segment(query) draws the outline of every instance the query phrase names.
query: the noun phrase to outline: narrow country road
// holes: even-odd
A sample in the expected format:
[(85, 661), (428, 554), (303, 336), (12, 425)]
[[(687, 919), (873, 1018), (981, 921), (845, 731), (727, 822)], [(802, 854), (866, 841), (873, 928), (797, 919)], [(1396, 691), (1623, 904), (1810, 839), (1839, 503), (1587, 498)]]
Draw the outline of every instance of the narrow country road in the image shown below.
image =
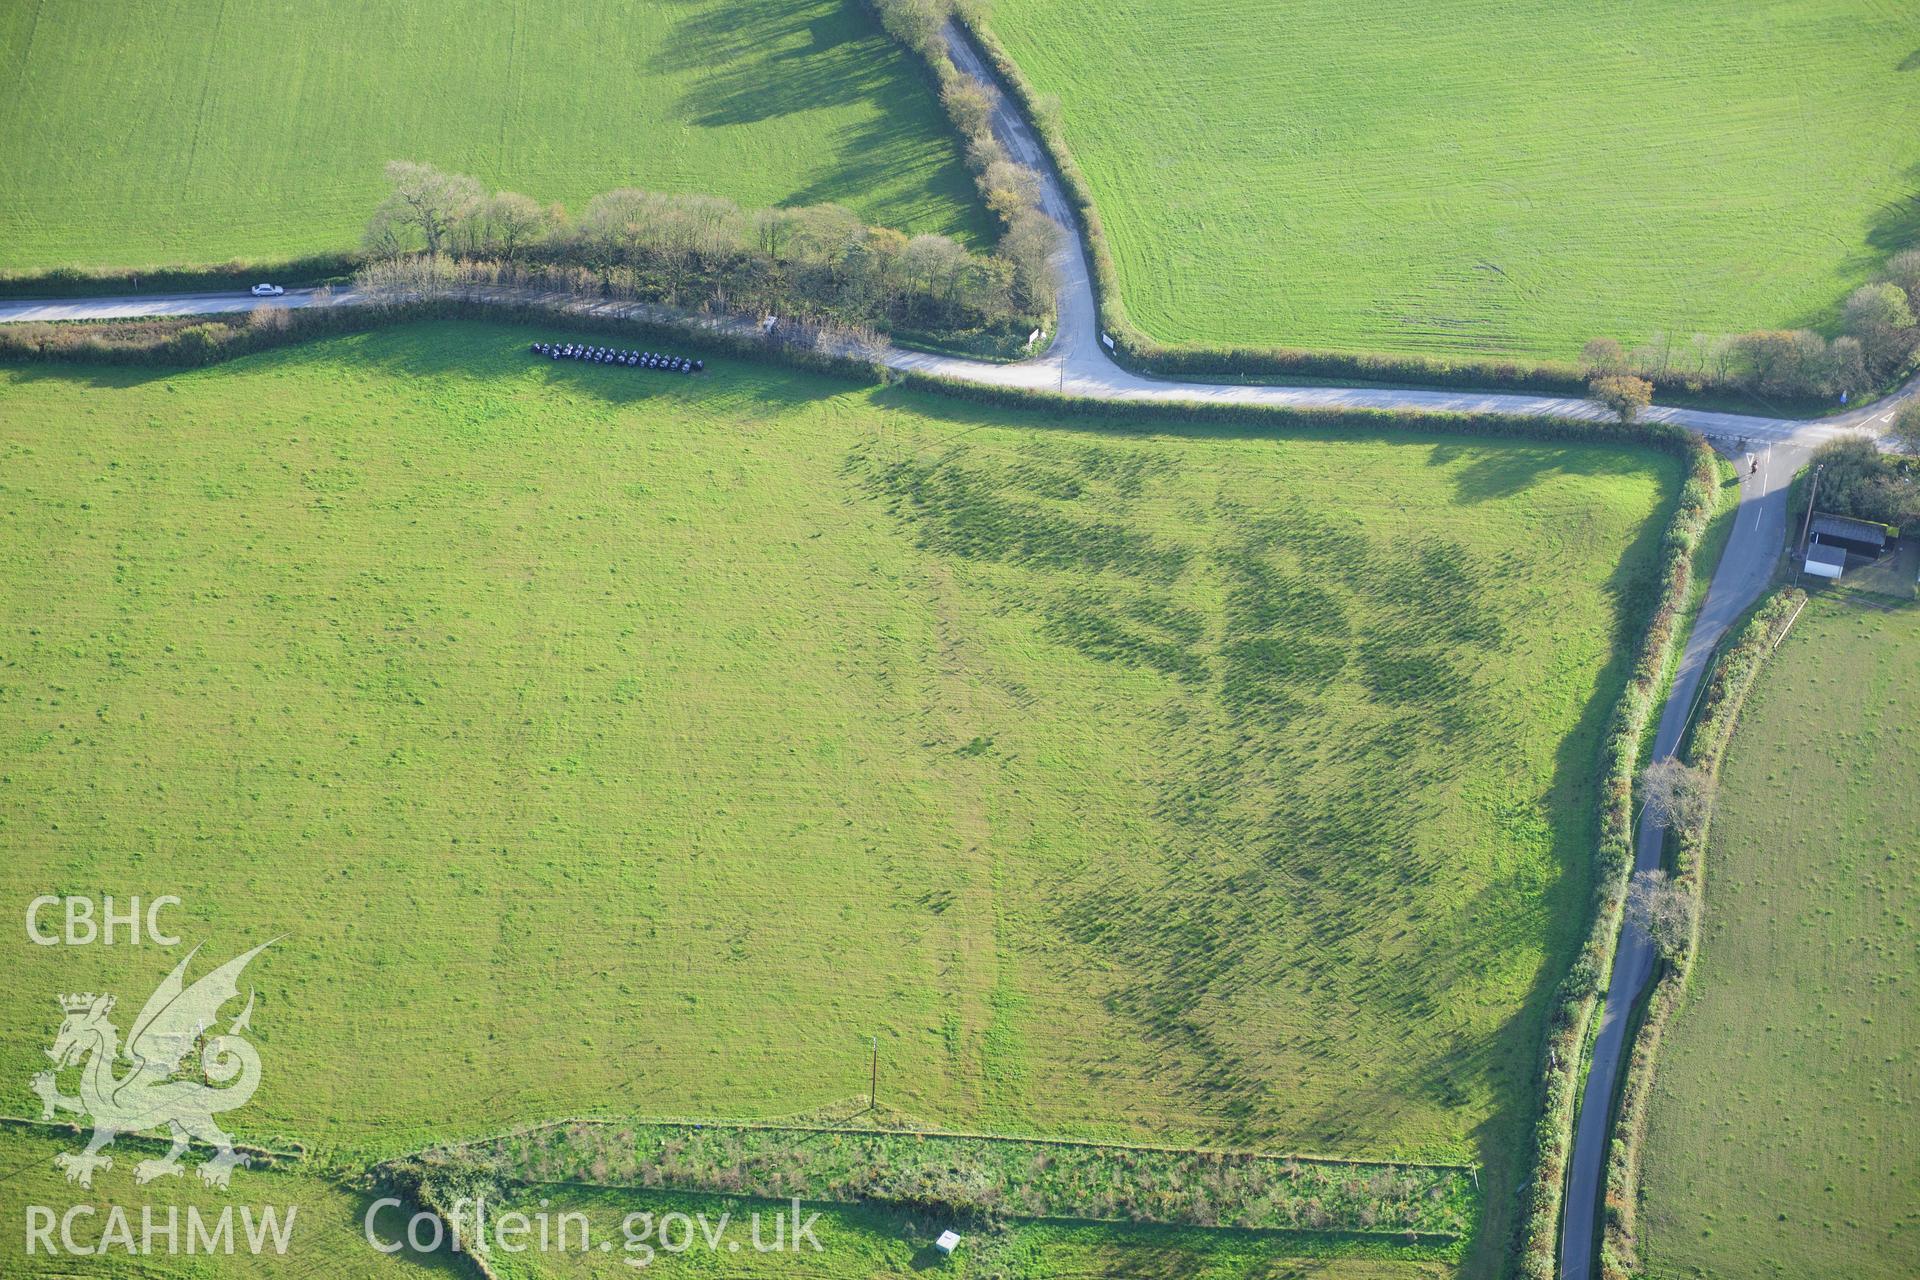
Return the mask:
[[(1044, 390), (1100, 399), (1428, 412), (1480, 412), (1589, 419), (1607, 416), (1594, 403), (1575, 397), (1463, 391), (1221, 384), (1155, 379), (1114, 364), (1103, 347), (1089, 269), (1071, 204), (1041, 144), (968, 38), (950, 21), (945, 34), (952, 61), (992, 97), (994, 131), (1011, 155), (1041, 175), (1041, 206), (1064, 232), (1054, 260), (1059, 281), (1057, 334), (1042, 357), (1008, 365), (887, 348), (878, 357), (888, 366), (983, 384)], [(1758, 450), (1762, 469), (1742, 476), (1737, 522), (1686, 646), (1657, 728), (1652, 758), (1661, 760), (1675, 752), (1714, 645), (1767, 587), (1786, 539), (1788, 484), (1814, 446), (1844, 433), (1883, 433), (1898, 406), (1920, 394), (1920, 378), (1876, 404), (1812, 422), (1655, 405), (1644, 418), (1679, 425), (1726, 443), (1746, 439)], [(1627, 1055), (1626, 1020), (1652, 973), (1654, 951), (1644, 933), (1629, 925), (1623, 932), (1601, 1016), (1571, 1155), (1561, 1243), (1561, 1280), (1591, 1280), (1613, 1094)], [(282, 298), (258, 299), (242, 294), (185, 294), (0, 302), (0, 323), (222, 314), (271, 307), (360, 304), (356, 290), (289, 289)], [(1659, 865), (1662, 831), (1648, 816), (1635, 833), (1635, 870)], [(513, 301), (551, 300), (595, 315), (635, 315), (648, 307), (519, 295)], [(713, 327), (752, 333), (749, 321), (707, 321)]]
[[(1650, 761), (1670, 758), (1678, 748), (1713, 651), (1726, 632), (1767, 589), (1787, 539), (1788, 486), (1811, 450), (1804, 440), (1791, 438), (1761, 450), (1761, 471), (1742, 476), (1742, 494), (1733, 531), (1685, 647), (1656, 730)], [(1630, 923), (1623, 927), (1594, 1042), (1590, 1069), (1580, 1101), (1562, 1216), (1560, 1280), (1593, 1280), (1614, 1095), (1631, 1047), (1626, 1035), (1628, 1018), (1653, 974), (1654, 945), (1642, 929)], [(1634, 836), (1634, 871), (1657, 868), (1662, 862), (1663, 826), (1651, 811), (1643, 813)]]

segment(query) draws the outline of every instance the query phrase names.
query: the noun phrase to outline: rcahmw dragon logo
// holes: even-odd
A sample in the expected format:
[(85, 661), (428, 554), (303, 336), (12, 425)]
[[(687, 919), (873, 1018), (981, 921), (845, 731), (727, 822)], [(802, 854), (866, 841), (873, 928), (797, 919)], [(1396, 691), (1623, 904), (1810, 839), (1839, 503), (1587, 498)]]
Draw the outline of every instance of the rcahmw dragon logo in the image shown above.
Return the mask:
[[(43, 1102), (42, 1119), (52, 1119), (58, 1109), (91, 1117), (95, 1129), (84, 1151), (60, 1154), (54, 1161), (70, 1181), (91, 1188), (94, 1171), (113, 1167), (111, 1157), (101, 1153), (122, 1133), (168, 1129), (173, 1145), (164, 1157), (140, 1161), (134, 1172), (138, 1184), (182, 1172), (180, 1158), (194, 1139), (212, 1146), (216, 1152), (198, 1171), (209, 1186), (228, 1187), (233, 1167), (247, 1164), (249, 1158), (234, 1151), (232, 1138), (214, 1123), (213, 1115), (244, 1105), (256, 1091), (262, 1074), (258, 1052), (245, 1038), (254, 1006), (253, 996), (223, 1034), (201, 1037), (214, 1024), (223, 1005), (239, 996), (238, 979), (245, 966), (272, 941), (246, 952), (188, 986), (183, 977), (198, 947), (180, 962), (152, 994), (134, 1022), (124, 1048), (110, 1016), (116, 1000), (110, 995), (73, 995), (60, 997), (65, 1016), (49, 1055), (56, 1068), (36, 1075), (31, 1085)], [(76, 1065), (81, 1069), (77, 1098), (59, 1093), (56, 1074)], [(197, 1072), (187, 1058), (197, 1048)], [(115, 1072), (122, 1062), (130, 1064), (124, 1075)]]

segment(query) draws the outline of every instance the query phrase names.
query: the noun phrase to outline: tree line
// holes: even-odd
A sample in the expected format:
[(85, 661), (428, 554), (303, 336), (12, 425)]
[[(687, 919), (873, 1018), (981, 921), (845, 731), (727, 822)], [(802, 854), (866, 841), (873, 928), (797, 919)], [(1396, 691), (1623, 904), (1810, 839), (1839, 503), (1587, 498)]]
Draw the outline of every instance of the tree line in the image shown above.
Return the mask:
[(1759, 330), (1720, 338), (1697, 334), (1683, 340), (1662, 334), (1630, 350), (1611, 338), (1594, 339), (1583, 348), (1582, 364), (1590, 379), (1635, 377), (1691, 390), (1730, 389), (1789, 399), (1825, 399), (1857, 395), (1883, 386), (1912, 364), (1920, 339), (1920, 247), (1891, 257), (1873, 281), (1853, 291), (1842, 307), (1839, 336), (1829, 339), (1809, 330)]
[(934, 78), (942, 106), (964, 141), (964, 156), (983, 201), (1003, 226), (997, 254), (1011, 263), (1021, 287), (1043, 302), (1035, 312), (1052, 311), (1054, 282), (1050, 261), (1061, 231), (1039, 208), (1040, 177), (1011, 157), (992, 131), (993, 98), (987, 90), (955, 67), (945, 47), (944, 30), (956, 11), (956, 0), (868, 0), (886, 32), (920, 57)]
[(513, 276), (532, 274), (557, 287), (591, 283), (603, 292), (693, 310), (772, 315), (891, 331), (906, 329), (949, 335), (990, 333), (1020, 339), (1051, 310), (1052, 297), (1044, 256), (1009, 233), (994, 253), (975, 254), (944, 234), (913, 235), (868, 225), (852, 211), (834, 204), (794, 208), (745, 208), (723, 197), (618, 189), (594, 197), (576, 217), (560, 204), (544, 205), (517, 191), (488, 192), (474, 177), (398, 159), (386, 167), (391, 191), (369, 219), (363, 239), (373, 275), (391, 276), (395, 265), (409, 259), (496, 264)]

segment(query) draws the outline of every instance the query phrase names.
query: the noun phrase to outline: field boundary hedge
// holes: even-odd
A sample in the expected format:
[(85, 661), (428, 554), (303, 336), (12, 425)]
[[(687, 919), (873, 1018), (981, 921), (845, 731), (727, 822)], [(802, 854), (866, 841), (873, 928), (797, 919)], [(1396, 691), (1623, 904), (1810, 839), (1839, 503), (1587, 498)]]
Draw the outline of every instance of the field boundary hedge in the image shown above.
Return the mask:
[(1172, 399), (1109, 399), (1030, 388), (981, 384), (942, 375), (882, 368), (887, 384), (937, 392), (955, 398), (1009, 407), (1129, 421), (1164, 419), (1260, 426), (1279, 422), (1294, 426), (1349, 426), (1553, 441), (1558, 440), (1646, 445), (1685, 458), (1713, 456), (1704, 442), (1683, 426), (1655, 421), (1630, 422), (1483, 411), (1288, 406), (1238, 402)]
[(571, 333), (600, 334), (640, 341), (677, 341), (730, 355), (873, 384), (881, 380), (875, 361), (845, 349), (859, 345), (832, 328), (788, 325), (771, 338), (723, 319), (674, 314), (648, 303), (612, 304), (552, 297), (510, 298), (479, 291), (451, 291), (445, 296), (407, 298), (386, 303), (260, 309), (240, 314), (238, 319), (179, 317), (139, 320), (25, 322), (0, 326), (0, 364), (88, 363), (185, 368), (204, 367), (251, 354), (329, 337), (368, 332), (411, 323), (454, 319), (561, 326)]
[(144, 293), (239, 291), (264, 279), (285, 285), (303, 285), (348, 280), (365, 262), (358, 252), (313, 255), (299, 258), (272, 260), (233, 259), (223, 263), (110, 268), (61, 267), (42, 270), (0, 272), (0, 299), (56, 298)]
[[(648, 1116), (586, 1115), (567, 1117), (523, 1125), (489, 1137), (450, 1145), (465, 1147), (575, 1125), (679, 1126), (720, 1130), (826, 1133), (860, 1136), (896, 1136), (1215, 1157), (1294, 1161), (1299, 1163), (1374, 1169), (1385, 1165), (1475, 1174), (1480, 1166), (1468, 1161), (1440, 1161), (1411, 1158), (1363, 1158), (1289, 1152), (1264, 1152), (1247, 1149), (1117, 1141), (1060, 1136), (1052, 1137), (927, 1128), (905, 1123), (895, 1126), (796, 1120), (716, 1120), (685, 1116)], [(442, 1149), (446, 1144), (437, 1144), (424, 1150)]]
[[(1692, 901), (1691, 923), (1681, 955), (1661, 965), (1634, 1042), (1609, 1143), (1606, 1169), (1601, 1274), (1607, 1280), (1624, 1280), (1639, 1273), (1637, 1227), (1643, 1148), (1651, 1093), (1662, 1039), (1682, 999), (1697, 952), (1704, 897), (1704, 868), (1712, 813), (1697, 829), (1682, 827), (1674, 832), (1673, 879)], [(1687, 745), (1686, 763), (1716, 778), (1744, 704), (1761, 670), (1808, 599), (1804, 591), (1788, 587), (1777, 592), (1758, 607), (1716, 665)]]
[[(308, 1159), (305, 1147), (297, 1142), (283, 1148), (236, 1140), (232, 1144), (233, 1150), (249, 1157), (263, 1168), (272, 1168), (300, 1163)], [(42, 1120), (22, 1116), (0, 1115), (0, 1127), (23, 1129), (46, 1135), (63, 1135), (84, 1139), (90, 1132), (92, 1125), (62, 1120)], [(170, 1139), (134, 1132), (122, 1132), (115, 1137), (116, 1145), (124, 1143), (144, 1150), (165, 1150), (171, 1145)], [(203, 1152), (216, 1150), (211, 1144), (197, 1139), (189, 1139), (189, 1150)]]

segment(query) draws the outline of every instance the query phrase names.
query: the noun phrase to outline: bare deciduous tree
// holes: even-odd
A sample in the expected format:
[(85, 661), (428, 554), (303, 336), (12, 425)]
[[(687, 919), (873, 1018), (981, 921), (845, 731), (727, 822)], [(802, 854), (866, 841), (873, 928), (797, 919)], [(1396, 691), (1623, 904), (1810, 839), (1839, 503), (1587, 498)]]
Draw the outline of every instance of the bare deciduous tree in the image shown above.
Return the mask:
[(1039, 198), (1041, 180), (1033, 170), (1008, 160), (998, 160), (987, 166), (981, 181), (987, 204), (1002, 220), (1010, 224), (1021, 213), (1036, 206)]
[(1913, 349), (1916, 334), (1915, 317), (1904, 291), (1894, 283), (1880, 283), (1863, 286), (1850, 295), (1843, 309), (1843, 324), (1847, 332), (1861, 342), (1869, 369), (1877, 372), (1892, 368)]
[(753, 240), (767, 258), (777, 262), (784, 258), (788, 245), (796, 230), (797, 221), (793, 212), (783, 209), (768, 208), (757, 210), (752, 217)]
[(1039, 315), (1052, 310), (1055, 300), (1055, 280), (1050, 261), (1059, 241), (1059, 226), (1037, 210), (1030, 208), (1012, 220), (1000, 246), (1002, 254), (1014, 269), (1013, 287), (1017, 298), (1028, 312)]
[(381, 205), (371, 216), (363, 234), (363, 244), (370, 258), (378, 262), (392, 262), (408, 252), (413, 247), (409, 233), (409, 224), (387, 205)]
[(991, 127), (992, 101), (986, 91), (970, 80), (954, 78), (942, 90), (942, 103), (964, 136), (970, 136), (987, 131)]
[(437, 255), (449, 247), (459, 225), (480, 205), (483, 197), (479, 184), (467, 175), (445, 173), (431, 166), (410, 161), (394, 160), (385, 167), (393, 191), (374, 217), (385, 216), (393, 223), (414, 228), (429, 255)]
[(953, 10), (953, 0), (877, 0), (876, 6), (885, 29), (904, 44), (926, 57), (939, 50), (941, 29)]
[(823, 263), (836, 277), (840, 263), (865, 238), (867, 229), (863, 221), (851, 211), (839, 205), (825, 204), (796, 210), (797, 225), (793, 239), (796, 252)]
[(919, 284), (925, 294), (951, 297), (956, 275), (965, 257), (964, 251), (949, 237), (936, 234), (922, 234), (912, 237), (900, 255), (901, 266), (908, 279)]
[(489, 248), (497, 250), (510, 262), (515, 261), (523, 250), (544, 238), (553, 226), (550, 213), (530, 197), (519, 193), (502, 191), (497, 193), (486, 202), (485, 213)]
[(1664, 956), (1672, 960), (1684, 954), (1694, 926), (1695, 906), (1691, 896), (1683, 885), (1670, 879), (1664, 870), (1653, 869), (1637, 872), (1631, 880), (1626, 901), (1626, 918), (1645, 932)]
[(1920, 248), (1911, 248), (1895, 255), (1888, 261), (1880, 274), (1881, 278), (1900, 287), (1907, 297), (1909, 306), (1916, 314), (1920, 314)]
[(1704, 771), (1684, 764), (1674, 757), (1668, 757), (1647, 767), (1641, 774), (1642, 797), (1646, 806), (1661, 823), (1677, 831), (1697, 833), (1702, 829), (1711, 810), (1713, 791), (1712, 777)]
[(1626, 368), (1626, 354), (1621, 343), (1611, 338), (1595, 338), (1585, 343), (1581, 355), (1582, 366), (1592, 373), (1611, 374), (1621, 372)]

